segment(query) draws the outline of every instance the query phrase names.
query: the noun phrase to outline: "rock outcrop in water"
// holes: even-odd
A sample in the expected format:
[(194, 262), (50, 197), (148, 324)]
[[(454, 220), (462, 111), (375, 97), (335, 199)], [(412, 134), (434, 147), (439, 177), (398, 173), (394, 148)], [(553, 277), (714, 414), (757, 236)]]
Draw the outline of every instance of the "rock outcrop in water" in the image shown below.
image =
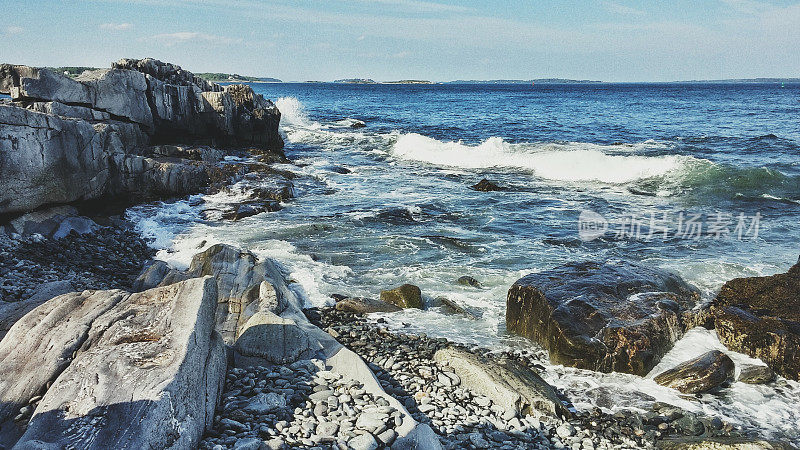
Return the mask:
[(282, 140), (278, 132), (280, 113), (273, 104), (243, 85), (224, 87), (203, 81), (177, 66), (150, 59), (118, 61), (113, 68), (84, 73), (75, 79), (43, 69), (5, 64), (0, 65), (0, 92), (11, 95), (11, 101), (0, 104), (0, 214), (25, 212), (46, 205), (109, 197), (138, 199), (185, 194), (197, 191), (209, 182), (209, 166), (198, 161), (165, 157), (153, 149), (152, 144), (172, 142), (242, 148), (255, 148), (262, 152), (282, 154)]
[(387, 303), (403, 308), (413, 308), (422, 309), (423, 303), (420, 288), (414, 285), (408, 284), (405, 284), (393, 289), (381, 291), (380, 296), (380, 301)]
[(777, 373), (789, 379), (800, 380), (800, 262), (785, 273), (764, 277), (738, 278), (725, 283), (710, 308), (711, 321), (721, 342), (728, 348), (763, 360)]
[(651, 370), (687, 329), (690, 322), (688, 311), (699, 301), (699, 293), (674, 274), (650, 267), (623, 261), (608, 261), (603, 263), (593, 262), (572, 263), (529, 275), (515, 282), (509, 291), (507, 299), (506, 326), (510, 332), (530, 338), (544, 346), (553, 362), (569, 366), (603, 372), (624, 372), (643, 376)]

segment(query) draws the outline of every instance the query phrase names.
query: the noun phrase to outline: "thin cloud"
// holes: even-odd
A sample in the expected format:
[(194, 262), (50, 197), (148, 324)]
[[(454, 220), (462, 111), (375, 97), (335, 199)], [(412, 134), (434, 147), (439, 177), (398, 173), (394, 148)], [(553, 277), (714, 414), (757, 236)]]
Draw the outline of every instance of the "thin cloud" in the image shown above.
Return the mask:
[(9, 35), (16, 35), (25, 32), (25, 29), (21, 27), (17, 26), (9, 26), (4, 29), (4, 34)]
[(170, 46), (180, 44), (195, 42), (209, 43), (228, 44), (239, 42), (240, 40), (221, 36), (198, 32), (177, 32), (173, 33), (166, 33), (154, 35), (144, 40), (157, 41), (164, 45)]
[(769, 4), (753, 0), (723, 0), (721, 1), (735, 11), (746, 14), (758, 14), (766, 12), (772, 9), (774, 7)]
[(647, 15), (645, 11), (624, 5), (614, 2), (607, 1), (603, 2), (603, 6), (610, 12), (614, 14), (620, 15), (635, 16), (642, 16)]
[(129, 23), (104, 23), (99, 26), (100, 30), (111, 31), (124, 31), (129, 30), (134, 26)]
[(472, 11), (473, 9), (467, 7), (449, 4), (416, 0), (355, 0), (361, 3), (368, 3), (395, 6), (410, 12), (459, 12)]

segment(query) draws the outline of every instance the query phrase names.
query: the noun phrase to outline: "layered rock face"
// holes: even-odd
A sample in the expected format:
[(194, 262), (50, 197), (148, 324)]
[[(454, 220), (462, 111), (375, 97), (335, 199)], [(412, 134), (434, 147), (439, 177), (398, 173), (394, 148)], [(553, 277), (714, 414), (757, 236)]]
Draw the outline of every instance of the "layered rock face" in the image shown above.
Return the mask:
[(26, 417), (15, 417), (21, 405), (38, 402), (25, 431), (16, 444), (20, 448), (188, 448), (197, 444), (205, 428), (211, 424), (226, 371), (225, 349), (221, 337), (214, 330), (214, 314), (216, 303), (216, 284), (209, 278), (200, 278), (135, 294), (118, 291), (87, 291), (59, 296), (38, 307), (14, 325), (0, 344), (0, 378), (2, 385), (0, 420), (4, 445), (13, 445), (21, 430), (16, 426)]
[(691, 323), (688, 311), (699, 301), (699, 293), (674, 274), (642, 265), (621, 261), (608, 261), (603, 263), (593, 262), (572, 263), (538, 273), (531, 274), (517, 281), (508, 292), (507, 302), (506, 325), (509, 332), (530, 338), (544, 346), (553, 362), (574, 367), (604, 372), (615, 371), (645, 376), (683, 334)]
[(244, 85), (223, 87), (201, 80), (177, 66), (150, 59), (140, 60), (122, 60), (109, 69), (87, 72), (74, 79), (47, 70), (24, 66), (0, 65), (0, 92), (11, 95), (11, 101), (0, 104), (0, 214), (26, 212), (48, 204), (57, 204), (108, 197), (126, 197), (139, 200), (150, 197), (194, 193), (209, 182), (208, 166), (196, 161), (178, 160), (160, 155), (149, 145), (166, 142), (199, 143), (228, 147), (249, 148), (282, 155), (283, 142), (278, 133), (280, 113), (273, 104)]
[(116, 70), (142, 73), (147, 85), (146, 100), (153, 107), (154, 137), (160, 141), (183, 141), (187, 139), (210, 140), (214, 145), (233, 146), (255, 146), (270, 150), (280, 150), (284, 145), (277, 131), (281, 114), (272, 102), (253, 92), (251, 87), (244, 85), (233, 85), (224, 87), (201, 79), (190, 72), (183, 70), (178, 66), (148, 58), (140, 60), (124, 58), (111, 66)]
[(777, 373), (789, 379), (800, 380), (800, 262), (786, 273), (765, 277), (740, 278), (729, 281), (724, 285), (710, 307), (711, 319), (721, 342), (728, 348), (763, 360)]

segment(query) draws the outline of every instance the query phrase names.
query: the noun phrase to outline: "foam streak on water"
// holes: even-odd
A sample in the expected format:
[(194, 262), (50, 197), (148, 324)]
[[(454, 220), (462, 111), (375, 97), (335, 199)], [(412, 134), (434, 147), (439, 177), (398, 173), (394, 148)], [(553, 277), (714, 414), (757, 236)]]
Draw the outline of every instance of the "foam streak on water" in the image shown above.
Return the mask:
[[(505, 297), (510, 284), (528, 273), (586, 259), (623, 258), (676, 271), (710, 298), (727, 279), (784, 272), (797, 260), (800, 216), (799, 125), (775, 109), (797, 106), (772, 92), (748, 91), (740, 93), (701, 88), (689, 91), (661, 91), (649, 86), (608, 88), (564, 87), (550, 91), (518, 87), (424, 87), (297, 85), (253, 85), (269, 98), (278, 98), (287, 155), (298, 165), (279, 165), (299, 176), (293, 180), (298, 196), (278, 212), (264, 213), (235, 222), (204, 219), (200, 209), (236, 201), (236, 192), (132, 208), (128, 214), (159, 251), (158, 257), (177, 267), (187, 267), (193, 254), (221, 241), (281, 260), (310, 305), (330, 304), (330, 293), (377, 297), (380, 290), (406, 283), (419, 285), (428, 303), (442, 295), (478, 314), (477, 320), (448, 315), (437, 307), (382, 315), (393, 329), (419, 332), (497, 349), (532, 344), (504, 332)], [(713, 348), (723, 349), (713, 332), (698, 329), (689, 333), (648, 377), (597, 373), (548, 365), (545, 377), (568, 394), (580, 408), (598, 404), (610, 410), (625, 407), (647, 408), (653, 397), (692, 410), (718, 414), (746, 427), (759, 426), (773, 434), (798, 439), (800, 384), (783, 380), (767, 387), (735, 384), (721, 394), (690, 401), (651, 381), (656, 372)], [(757, 240), (638, 240), (608, 238), (586, 243), (577, 238), (577, 217), (584, 208), (613, 216), (684, 211), (762, 213), (762, 227)], [(501, 192), (476, 192), (468, 187), (485, 177), (509, 189)], [(458, 285), (455, 280), (465, 274), (480, 280), (482, 288)], [(350, 128), (358, 119), (367, 123), (367, 128)], [(744, 355), (730, 354), (736, 362), (748, 362)]]

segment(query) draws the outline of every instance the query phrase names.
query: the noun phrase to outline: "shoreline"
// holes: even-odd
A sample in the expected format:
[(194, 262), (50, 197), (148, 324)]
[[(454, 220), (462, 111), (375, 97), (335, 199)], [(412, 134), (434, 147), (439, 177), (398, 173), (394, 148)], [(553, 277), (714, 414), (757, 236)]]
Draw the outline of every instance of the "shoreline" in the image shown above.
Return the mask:
[[(187, 271), (177, 270), (154, 258), (154, 248), (120, 215), (86, 215), (90, 209), (55, 206), (48, 189), (26, 199), (34, 213), (12, 202), (4, 203), (10, 220), (0, 230), (0, 266), (2, 306), (0, 352), (0, 373), (19, 398), (0, 411), (0, 426), (13, 428), (25, 443), (54, 431), (42, 424), (64, 385), (51, 388), (59, 373), (69, 373), (72, 379), (90, 379), (92, 372), (81, 368), (108, 362), (100, 358), (102, 339), (85, 341), (41, 386), (26, 385), (27, 369), (14, 365), (24, 350), (37, 348), (35, 339), (55, 339), (63, 320), (93, 330), (100, 325), (70, 309), (51, 326), (43, 325), (37, 312), (66, 306), (62, 302), (98, 298), (107, 303), (93, 310), (112, 325), (139, 315), (173, 314), (156, 333), (138, 329), (114, 342), (127, 346), (110, 361), (122, 365), (144, 345), (154, 345), (158, 356), (192, 331), (207, 353), (206, 368), (185, 376), (202, 376), (185, 386), (186, 401), (205, 400), (205, 422), (187, 424), (186, 448), (284, 448), (288, 446), (383, 448), (417, 445), (421, 448), (649, 448), (691, 442), (757, 441), (759, 430), (743, 431), (714, 415), (700, 415), (655, 401), (651, 411), (606, 413), (597, 404), (590, 410), (578, 410), (538, 374), (551, 361), (533, 338), (528, 349), (503, 352), (455, 344), (449, 340), (387, 330), (385, 321), (328, 308), (307, 309), (279, 261), (256, 257), (251, 251), (217, 243), (195, 255)], [(112, 116), (103, 109), (84, 110), (68, 104), (32, 102), (26, 97), (2, 108), (32, 120), (56, 120), (89, 134), (112, 128), (115, 133), (136, 135), (137, 145), (122, 148), (131, 171), (123, 173), (114, 193), (74, 187), (73, 196), (95, 195), (95, 202), (107, 202), (116, 195), (147, 202), (159, 198), (183, 198), (188, 193), (233, 192), (237, 201), (227, 204), (208, 204), (203, 213), (209, 222), (232, 221), (278, 210), (295, 195), (291, 176), (270, 164), (292, 162), (274, 147), (280, 113), (269, 101), (236, 87), (198, 86), (194, 76), (171, 66), (124, 60), (118, 66), (160, 71), (168, 67), (212, 101), (230, 94), (246, 111), (212, 109), (189, 125), (218, 123), (219, 117), (241, 121), (224, 141), (260, 143), (261, 150), (193, 143), (164, 145), (158, 139), (182, 124), (162, 118), (161, 122), (125, 105)], [(664, 334), (681, 335), (695, 324), (726, 320), (730, 305), (721, 301), (708, 314), (689, 319), (667, 314)], [(423, 309), (418, 287), (416, 300), (401, 288), (367, 306)], [(487, 383), (513, 392), (515, 400), (478, 394), (486, 386), (469, 378), (471, 371), (493, 374)], [(256, 132), (262, 124), (245, 119), (253, 105), (270, 112), (274, 135), (262, 136)], [(159, 81), (117, 68), (109, 72), (147, 80), (141, 96), (152, 95)], [(197, 309), (198, 323), (178, 325), (184, 302)], [(143, 356), (148, 376), (177, 376), (158, 369), (158, 357)], [(139, 298), (149, 299), (138, 313), (109, 318), (102, 312), (139, 308)], [(109, 161), (88, 161), (88, 174), (104, 170)], [(173, 410), (157, 420), (181, 422), (188, 418)], [(584, 276), (569, 269), (559, 275), (569, 284)], [(794, 371), (791, 361), (769, 361), (777, 370)], [(669, 295), (693, 297), (692, 289), (682, 287)], [(658, 310), (679, 311), (671, 297)], [(339, 310), (349, 303), (366, 300), (338, 297)], [(732, 370), (712, 390), (733, 381)], [(147, 420), (165, 413), (152, 405)], [(35, 323), (42, 335), (29, 336), (29, 325)], [(680, 284), (667, 274), (653, 272), (671, 284)], [(704, 365), (698, 373), (704, 378), (715, 368)], [(25, 74), (30, 69), (12, 65), (10, 70)], [(49, 75), (40, 71), (33, 80), (46, 80)], [(98, 404), (101, 416), (114, 413)], [(158, 302), (166, 298), (175, 300), (167, 307)], [(134, 388), (120, 379), (121, 390)], [(730, 302), (740, 300), (733, 289)], [(36, 88), (23, 83), (17, 90)], [(148, 395), (165, 396), (157, 389)], [(529, 288), (546, 285), (539, 280)], [(539, 295), (533, 290), (518, 295)]]

